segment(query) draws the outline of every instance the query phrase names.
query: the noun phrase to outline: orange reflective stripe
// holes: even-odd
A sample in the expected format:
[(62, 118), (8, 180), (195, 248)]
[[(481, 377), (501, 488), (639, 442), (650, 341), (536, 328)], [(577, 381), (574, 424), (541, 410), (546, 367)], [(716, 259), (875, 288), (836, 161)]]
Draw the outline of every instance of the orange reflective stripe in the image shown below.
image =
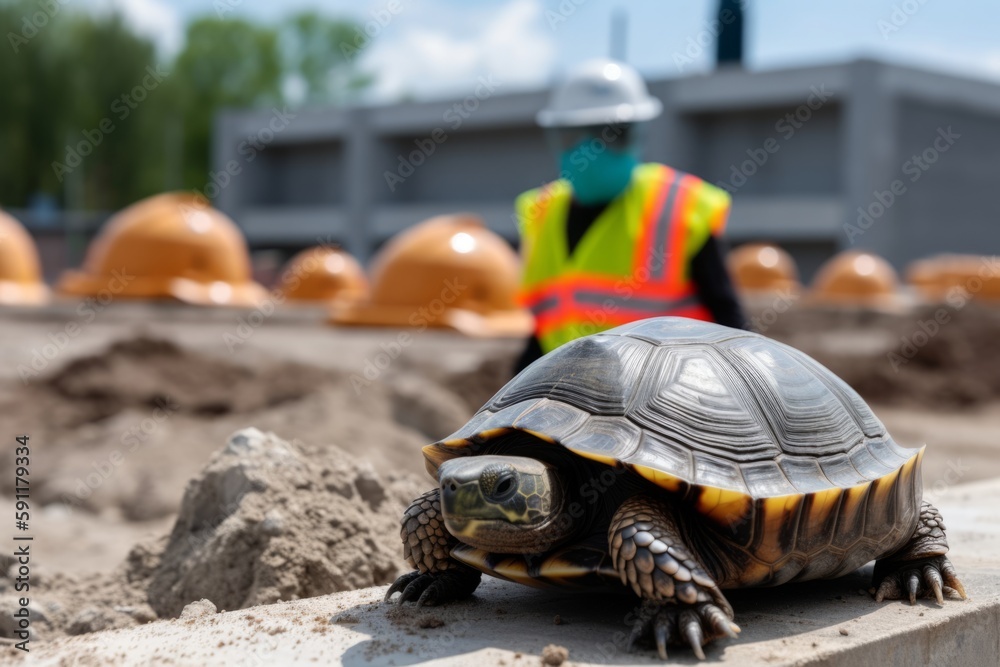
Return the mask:
[(675, 172), (671, 181), (667, 187), (666, 199), (658, 219), (652, 223), (656, 226), (653, 230), (654, 239), (644, 265), (647, 269), (649, 279), (653, 282), (669, 281), (667, 267), (669, 255), (674, 246), (668, 245), (672, 230), (677, 226), (677, 216), (679, 192), (684, 176)]
[(680, 178), (679, 190), (670, 225), (669, 254), (664, 258), (665, 268), (662, 279), (671, 284), (681, 284), (685, 282), (686, 272), (686, 246), (688, 230), (687, 220), (690, 206), (696, 202), (692, 195), (695, 184), (695, 178), (685, 174)]
[(552, 297), (567, 298), (578, 292), (604, 293), (609, 298), (617, 299), (638, 296), (645, 298), (658, 298), (669, 300), (683, 297), (687, 291), (684, 287), (675, 283), (640, 281), (634, 277), (619, 277), (591, 276), (578, 273), (555, 278), (540, 284), (522, 295), (522, 303), (529, 308), (540, 302)]
[(663, 177), (662, 186), (651, 193), (643, 212), (643, 230), (635, 251), (633, 262), (633, 276), (639, 267), (648, 266), (655, 256), (654, 244), (658, 229), (662, 223), (665, 205), (669, 194), (677, 178), (677, 172), (666, 165), (661, 165)]
[(621, 309), (613, 310), (602, 308), (596, 308), (582, 312), (575, 311), (553, 312), (535, 315), (544, 334), (578, 324), (595, 324), (609, 328), (652, 317), (663, 315), (672, 315), (676, 317), (684, 317), (712, 322), (712, 318), (708, 310), (697, 301), (697, 297), (691, 296), (684, 304), (669, 310), (661, 311), (651, 314), (646, 311), (638, 311)]
[(647, 290), (622, 289), (623, 281), (619, 281), (611, 290), (606, 281), (581, 281), (566, 283), (553, 283), (546, 289), (533, 293), (529, 306), (535, 315), (542, 320), (563, 320), (567, 318), (590, 319), (593, 312), (618, 313), (637, 319), (666, 314), (698, 304), (698, 299), (692, 287), (663, 289), (663, 286), (654, 286)]

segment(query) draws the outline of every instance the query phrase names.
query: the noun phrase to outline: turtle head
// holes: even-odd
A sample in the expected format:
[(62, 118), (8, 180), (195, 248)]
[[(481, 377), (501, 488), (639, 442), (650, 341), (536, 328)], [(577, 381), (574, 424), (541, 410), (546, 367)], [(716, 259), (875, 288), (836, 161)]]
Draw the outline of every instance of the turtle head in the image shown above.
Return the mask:
[(529, 457), (484, 455), (453, 459), (443, 462), (438, 471), (442, 510), (447, 530), (462, 542), (473, 547), (496, 553), (539, 553), (570, 536), (574, 526), (564, 509), (566, 497), (555, 467)]

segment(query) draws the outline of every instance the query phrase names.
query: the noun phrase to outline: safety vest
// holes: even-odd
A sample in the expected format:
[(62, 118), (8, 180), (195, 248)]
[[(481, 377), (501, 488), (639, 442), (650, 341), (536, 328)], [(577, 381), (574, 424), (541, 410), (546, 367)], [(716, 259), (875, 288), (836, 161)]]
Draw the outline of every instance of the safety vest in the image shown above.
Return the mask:
[(573, 190), (565, 179), (519, 195), (516, 205), (521, 231), (524, 266), (520, 294), (521, 302), (535, 314), (535, 334), (545, 353), (576, 338), (648, 317), (670, 315), (712, 321), (709, 311), (700, 303), (689, 275), (689, 261), (704, 245), (710, 235), (723, 231), (731, 204), (728, 193), (696, 177), (659, 164), (649, 163), (635, 168), (630, 185), (600, 213), (572, 252), (568, 253), (566, 223)]

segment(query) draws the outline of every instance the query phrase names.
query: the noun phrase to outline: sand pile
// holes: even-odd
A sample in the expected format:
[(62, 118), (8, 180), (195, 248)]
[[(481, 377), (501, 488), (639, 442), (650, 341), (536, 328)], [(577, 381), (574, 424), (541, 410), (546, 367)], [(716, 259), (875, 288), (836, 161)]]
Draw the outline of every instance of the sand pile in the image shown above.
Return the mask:
[(427, 378), (417, 374), (404, 372), (392, 375), (388, 389), (391, 402), (392, 419), (396, 424), (414, 429), (423, 435), (427, 442), (440, 440), (461, 428), (471, 416), (473, 411), (465, 407), (463, 399), (449, 388), (427, 380)]
[(1000, 308), (970, 304), (958, 309), (943, 306), (922, 308), (903, 314), (825, 309), (798, 309), (783, 314), (764, 333), (803, 350), (828, 367), (870, 401), (882, 404), (937, 408), (950, 408), (987, 404), (1000, 398)]
[[(333, 447), (316, 448), (287, 442), (253, 428), (237, 432), (188, 485), (171, 535), (135, 547), (115, 574), (78, 580), (60, 576), (39, 583), (39, 591), (33, 598), (39, 614), (35, 628), (41, 635), (78, 634), (147, 622), (156, 618), (179, 616), (187, 604), (205, 599), (223, 611), (388, 583), (405, 567), (400, 558), (399, 519), (406, 504), (428, 484), (410, 475), (380, 476), (368, 465)], [(0, 577), (0, 614), (11, 604), (13, 581)]]
[(241, 365), (181, 348), (169, 341), (142, 336), (114, 343), (103, 353), (73, 360), (43, 381), (44, 387), (81, 407), (80, 421), (85, 422), (105, 418), (129, 407), (169, 405), (178, 411), (210, 416), (253, 411), (298, 399), (315, 390), (326, 379), (327, 373), (299, 364), (285, 363), (259, 367)]
[[(0, 424), (7, 432), (30, 433), (33, 442), (45, 442), (47, 463), (34, 474), (33, 500), (41, 505), (63, 504), (110, 520), (150, 521), (176, 514), (186, 481), (196, 474), (225, 437), (251, 420), (261, 428), (320, 445), (329, 443), (367, 460), (382, 473), (406, 470), (423, 474), (420, 447), (459, 428), (473, 413), (462, 398), (442, 382), (408, 371), (402, 363), (388, 370), (385, 377), (358, 392), (345, 371), (312, 368), (291, 361), (262, 357), (251, 360), (209, 355), (167, 341), (142, 336), (115, 342), (99, 353), (69, 361), (46, 375), (34, 377), (27, 387), (18, 382), (0, 386)], [(0, 494), (13, 494), (13, 476), (0, 478)]]
[(934, 321), (932, 311), (924, 311), (897, 329), (894, 347), (872, 363), (841, 364), (838, 373), (861, 394), (883, 403), (947, 407), (970, 406), (988, 402), (1000, 397), (1000, 309), (983, 309), (981, 313), (969, 308), (950, 313), (949, 320), (939, 325)]
[[(492, 353), (474, 363), (456, 368), (447, 366), (434, 359), (407, 359), (401, 364), (402, 373), (414, 375), (427, 382), (444, 388), (459, 399), (469, 414), (474, 413), (495, 395), (513, 376), (513, 371), (517, 360), (516, 355)], [(391, 380), (397, 380), (395, 374)], [(520, 349), (515, 350), (520, 355)]]
[(398, 574), (401, 553), (397, 535), (402, 510), (415, 493), (403, 492), (380, 478), (371, 467), (348, 458), (343, 452), (329, 449), (307, 456), (300, 448), (254, 429), (239, 431), (187, 487), (176, 524), (162, 552), (151, 562), (142, 548), (130, 554), (128, 576), (134, 580), (148, 579), (148, 598), (155, 611), (162, 616), (178, 615), (188, 603), (205, 597), (221, 609), (235, 609), (388, 583)]

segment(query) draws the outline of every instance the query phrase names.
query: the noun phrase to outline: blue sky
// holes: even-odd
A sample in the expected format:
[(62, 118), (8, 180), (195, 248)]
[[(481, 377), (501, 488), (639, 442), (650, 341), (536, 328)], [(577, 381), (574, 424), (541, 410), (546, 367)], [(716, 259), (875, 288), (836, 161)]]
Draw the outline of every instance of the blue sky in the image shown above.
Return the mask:
[[(628, 61), (649, 77), (680, 76), (707, 71), (711, 64), (711, 46), (702, 49), (696, 43), (708, 44), (717, 0), (358, 0), (84, 0), (89, 7), (118, 6), (138, 29), (155, 38), (165, 52), (175, 51), (181, 43), (184, 23), (194, 16), (216, 14), (216, 7), (233, 7), (226, 15), (268, 21), (305, 8), (367, 22), (380, 15), (392, 18), (378, 30), (362, 63), (380, 77), (372, 99), (389, 100), (405, 94), (421, 99), (458, 94), (475, 86), (477, 78), (491, 74), (509, 90), (540, 87), (580, 60), (608, 54), (610, 19), (618, 7), (627, 11)], [(846, 0), (831, 2), (779, 0), (747, 0), (748, 66), (760, 69), (849, 60), (863, 55), (1000, 82), (1000, 2), (993, 0)]]

